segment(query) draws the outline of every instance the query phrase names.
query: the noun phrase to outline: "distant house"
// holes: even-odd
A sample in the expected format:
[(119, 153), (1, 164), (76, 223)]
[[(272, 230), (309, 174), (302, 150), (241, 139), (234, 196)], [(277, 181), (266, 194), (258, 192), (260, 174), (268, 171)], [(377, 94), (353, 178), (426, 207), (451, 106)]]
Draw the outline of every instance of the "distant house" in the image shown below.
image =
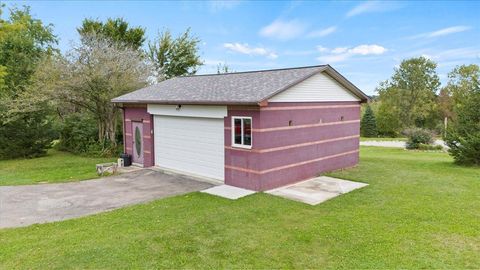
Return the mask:
[(190, 175), (204, 177), (234, 186), (261, 191), (311, 178), (323, 172), (354, 166), (358, 163), (359, 145), (360, 103), (367, 101), (368, 97), (329, 65), (209, 75), (199, 75), (173, 78), (113, 99), (124, 111), (124, 151), (132, 155), (134, 163), (146, 167), (153, 166)]

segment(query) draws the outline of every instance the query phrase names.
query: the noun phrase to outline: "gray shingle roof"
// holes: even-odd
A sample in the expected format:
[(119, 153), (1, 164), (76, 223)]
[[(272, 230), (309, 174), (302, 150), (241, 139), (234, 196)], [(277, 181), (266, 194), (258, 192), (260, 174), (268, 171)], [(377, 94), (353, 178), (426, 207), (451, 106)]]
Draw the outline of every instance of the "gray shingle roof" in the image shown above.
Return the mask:
[[(361, 91), (335, 71), (328, 65), (272, 70), (207, 75), (198, 75), (173, 78), (121, 96), (111, 100), (116, 103), (150, 103), (173, 104), (257, 104), (303, 80), (317, 73), (328, 69), (332, 70), (354, 88), (352, 92), (363, 99), (367, 98)], [(355, 93), (357, 89), (359, 93)]]

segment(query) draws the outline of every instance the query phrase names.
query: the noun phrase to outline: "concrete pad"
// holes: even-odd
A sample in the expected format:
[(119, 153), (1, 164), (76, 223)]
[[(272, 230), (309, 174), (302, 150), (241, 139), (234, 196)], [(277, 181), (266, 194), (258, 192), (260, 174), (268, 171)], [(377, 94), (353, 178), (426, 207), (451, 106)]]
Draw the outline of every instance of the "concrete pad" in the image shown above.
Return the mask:
[(291, 185), (267, 191), (266, 193), (297, 201), (306, 203), (311, 205), (315, 205), (348, 192), (367, 186), (368, 184), (339, 179), (325, 176), (319, 177)]
[(213, 186), (212, 184), (199, 181), (195, 179), (179, 175), (166, 174), (147, 169), (133, 169), (131, 172), (99, 179), (67, 183), (27, 185), (23, 186), (0, 186), (0, 228), (27, 226), (33, 224), (57, 221), (84, 216), (111, 210), (134, 204), (146, 202), (153, 200), (202, 190)]
[(255, 193), (255, 191), (245, 189), (232, 186), (228, 185), (221, 185), (213, 187), (203, 190), (201, 192), (233, 200), (247, 196)]

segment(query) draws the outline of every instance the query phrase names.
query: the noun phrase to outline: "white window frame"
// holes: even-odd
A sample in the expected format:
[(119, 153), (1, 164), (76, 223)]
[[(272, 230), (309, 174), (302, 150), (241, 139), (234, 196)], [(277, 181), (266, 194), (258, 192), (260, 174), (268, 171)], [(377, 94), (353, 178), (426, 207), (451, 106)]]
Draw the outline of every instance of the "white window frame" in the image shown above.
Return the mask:
[[(232, 147), (235, 147), (247, 149), (251, 149), (253, 144), (253, 121), (252, 117), (242, 116), (232, 116), (231, 119), (231, 143)], [(251, 130), (251, 138), (250, 136), (251, 145), (244, 145), (244, 119), (246, 119), (250, 120)], [(235, 122), (236, 118), (241, 120), (241, 144), (236, 144), (235, 141)]]

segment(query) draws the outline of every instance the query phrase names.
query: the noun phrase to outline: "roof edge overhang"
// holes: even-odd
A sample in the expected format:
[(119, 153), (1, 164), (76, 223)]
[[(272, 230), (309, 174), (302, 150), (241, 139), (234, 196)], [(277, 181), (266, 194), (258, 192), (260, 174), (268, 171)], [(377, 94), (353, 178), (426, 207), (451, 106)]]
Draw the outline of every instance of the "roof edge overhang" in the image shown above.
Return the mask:
[(220, 106), (237, 105), (251, 105), (260, 106), (259, 102), (244, 102), (222, 101), (193, 101), (177, 100), (173, 101), (151, 100), (128, 100), (112, 99), (111, 101), (112, 103), (123, 104), (152, 104), (175, 105), (216, 105)]

